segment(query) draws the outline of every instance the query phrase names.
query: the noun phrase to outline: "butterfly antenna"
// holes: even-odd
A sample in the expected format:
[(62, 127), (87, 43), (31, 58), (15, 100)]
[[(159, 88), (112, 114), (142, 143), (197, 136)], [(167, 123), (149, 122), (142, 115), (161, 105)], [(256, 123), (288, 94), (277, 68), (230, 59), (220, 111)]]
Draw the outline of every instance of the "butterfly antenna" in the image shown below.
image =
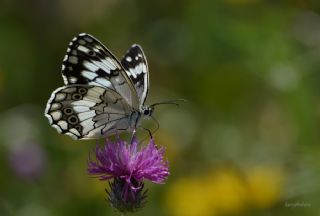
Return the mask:
[(187, 100), (183, 99), (173, 99), (175, 100), (170, 100), (162, 102), (155, 103), (150, 105), (150, 107), (154, 108), (156, 106), (163, 104), (170, 104), (178, 106), (181, 105), (177, 102), (187, 102)]

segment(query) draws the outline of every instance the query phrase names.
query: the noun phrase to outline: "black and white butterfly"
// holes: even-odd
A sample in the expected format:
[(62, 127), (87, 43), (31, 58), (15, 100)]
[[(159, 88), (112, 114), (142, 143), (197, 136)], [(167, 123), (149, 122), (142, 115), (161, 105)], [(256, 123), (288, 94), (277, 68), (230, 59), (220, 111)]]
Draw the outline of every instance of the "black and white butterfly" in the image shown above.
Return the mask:
[(127, 52), (120, 63), (115, 57), (105, 46), (92, 36), (88, 34), (82, 33), (75, 37), (69, 44), (66, 55), (63, 61), (62, 70), (62, 75), (65, 86), (59, 88), (54, 91), (47, 103), (45, 115), (49, 120), (50, 124), (60, 133), (68, 135), (75, 139), (84, 139), (97, 138), (112, 134), (118, 131), (126, 131), (135, 130), (139, 120), (143, 115), (150, 116), (153, 110), (153, 106), (145, 106), (144, 103), (148, 94), (149, 80), (147, 61), (142, 48), (138, 45), (133, 45)]

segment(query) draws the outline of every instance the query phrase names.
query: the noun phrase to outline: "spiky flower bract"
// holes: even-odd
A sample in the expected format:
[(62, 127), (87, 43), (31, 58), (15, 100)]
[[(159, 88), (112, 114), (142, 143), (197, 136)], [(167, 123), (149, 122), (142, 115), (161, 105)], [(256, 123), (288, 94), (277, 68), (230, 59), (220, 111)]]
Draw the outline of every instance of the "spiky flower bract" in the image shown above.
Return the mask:
[(138, 182), (137, 185), (137, 189), (131, 192), (130, 196), (127, 196), (126, 200), (125, 198), (124, 200), (123, 194), (126, 182), (122, 179), (116, 178), (114, 178), (114, 180), (109, 182), (110, 189), (106, 191), (108, 195), (108, 200), (113, 208), (117, 209), (119, 211), (124, 213), (127, 212), (134, 212), (140, 209), (145, 206), (147, 194), (147, 190), (144, 190), (144, 183), (142, 182)]

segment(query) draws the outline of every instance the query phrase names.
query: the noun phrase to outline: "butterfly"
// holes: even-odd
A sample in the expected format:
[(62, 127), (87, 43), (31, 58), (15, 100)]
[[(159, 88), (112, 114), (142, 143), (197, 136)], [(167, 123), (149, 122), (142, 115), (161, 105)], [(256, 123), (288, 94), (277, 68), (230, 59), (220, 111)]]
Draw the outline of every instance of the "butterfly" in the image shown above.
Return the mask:
[(153, 106), (148, 106), (144, 105), (146, 99), (148, 94), (149, 84), (149, 78), (147, 62), (145, 55), (141, 47), (136, 44), (132, 45), (120, 62), (116, 58), (104, 45), (91, 35), (85, 33), (81, 33), (70, 42), (62, 66), (62, 75), (65, 86), (58, 88), (52, 93), (45, 110), (45, 115), (48, 119), (51, 126), (55, 128), (59, 133), (68, 135), (74, 139), (87, 139), (98, 138), (121, 131), (128, 131), (135, 130), (139, 121), (142, 116), (151, 116), (153, 111)]

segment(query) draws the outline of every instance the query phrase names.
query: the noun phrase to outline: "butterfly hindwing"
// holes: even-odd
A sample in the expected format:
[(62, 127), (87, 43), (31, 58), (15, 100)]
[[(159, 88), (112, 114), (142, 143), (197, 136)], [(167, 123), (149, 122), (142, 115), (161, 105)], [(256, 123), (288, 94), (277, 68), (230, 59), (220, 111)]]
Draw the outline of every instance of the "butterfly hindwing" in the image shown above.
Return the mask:
[(137, 94), (139, 98), (139, 105), (140, 109), (141, 109), (146, 99), (148, 93), (149, 83), (149, 78), (147, 62), (146, 58), (142, 49), (139, 45), (135, 44), (127, 51), (127, 52), (123, 58), (122, 57), (121, 63), (127, 74), (130, 78), (136, 90)]
[(80, 139), (97, 138), (101, 137), (107, 133), (113, 133), (119, 130), (127, 130), (130, 126), (128, 113), (131, 114), (132, 112), (131, 108), (121, 95), (109, 88), (105, 88), (98, 86), (93, 86), (76, 84), (74, 85), (70, 85), (58, 88), (52, 94), (47, 104), (45, 114), (52, 126), (56, 128), (59, 133), (68, 135), (75, 139)]
[(138, 108), (139, 104), (139, 100), (135, 89), (130, 78), (128, 76), (124, 71), (123, 67), (110, 51), (95, 38), (88, 34), (82, 33), (75, 37), (69, 44), (66, 55), (63, 61), (62, 70), (62, 74), (65, 85), (82, 84), (95, 86), (99, 86), (112, 89), (117, 92), (134, 108)]

